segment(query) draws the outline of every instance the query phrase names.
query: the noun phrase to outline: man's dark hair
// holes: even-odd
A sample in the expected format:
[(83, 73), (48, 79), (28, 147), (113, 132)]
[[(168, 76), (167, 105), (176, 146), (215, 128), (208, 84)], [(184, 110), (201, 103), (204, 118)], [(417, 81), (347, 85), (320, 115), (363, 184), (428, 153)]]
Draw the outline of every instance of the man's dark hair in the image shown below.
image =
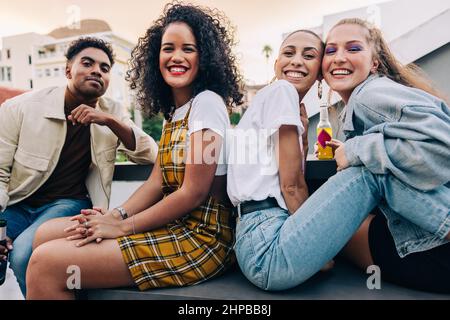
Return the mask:
[(70, 61), (79, 53), (83, 50), (89, 48), (96, 48), (102, 50), (108, 57), (112, 66), (114, 63), (114, 57), (113, 50), (110, 44), (102, 39), (90, 37), (85, 37), (72, 41), (65, 55), (68, 61)]

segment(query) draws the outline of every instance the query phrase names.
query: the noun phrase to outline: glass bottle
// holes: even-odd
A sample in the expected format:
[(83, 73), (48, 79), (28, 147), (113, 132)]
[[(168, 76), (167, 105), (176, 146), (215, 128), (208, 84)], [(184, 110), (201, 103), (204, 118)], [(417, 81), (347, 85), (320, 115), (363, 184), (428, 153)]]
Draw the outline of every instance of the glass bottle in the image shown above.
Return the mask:
[(328, 109), (326, 105), (320, 105), (320, 118), (319, 122), (317, 126), (317, 131), (318, 153), (317, 157), (321, 160), (333, 159), (333, 151), (331, 147), (326, 145), (326, 142), (332, 140), (332, 129), (331, 124), (329, 120), (328, 113)]
[[(7, 243), (6, 236), (6, 228), (7, 224), (6, 220), (0, 219), (0, 245), (6, 247)], [(6, 261), (2, 260), (0, 260), (0, 286), (4, 283), (6, 276), (7, 260), (6, 258)], [(8, 253), (6, 253), (6, 257), (8, 257)]]

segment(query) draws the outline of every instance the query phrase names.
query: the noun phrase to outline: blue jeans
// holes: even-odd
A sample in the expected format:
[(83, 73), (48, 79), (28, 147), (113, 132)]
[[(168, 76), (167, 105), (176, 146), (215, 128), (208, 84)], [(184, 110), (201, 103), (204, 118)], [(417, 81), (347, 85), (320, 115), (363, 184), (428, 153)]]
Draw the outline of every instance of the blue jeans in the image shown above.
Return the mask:
[[(237, 224), (235, 249), (238, 262), (245, 276), (255, 285), (265, 290), (281, 290), (294, 287), (305, 281), (317, 272), (342, 249), (375, 206), (382, 200), (405, 217), (410, 216), (412, 221), (443, 237), (450, 231), (449, 211), (442, 199), (448, 199), (448, 195), (421, 192), (411, 188), (405, 191), (397, 186), (398, 180), (391, 175), (374, 175), (363, 167), (351, 167), (333, 176), (320, 188), (292, 215), (280, 208), (273, 208), (242, 215)], [(436, 204), (430, 207), (430, 203)]]
[(5, 211), (0, 214), (0, 219), (7, 219), (7, 236), (13, 240), (13, 249), (9, 256), (10, 266), (14, 273), (18, 281), (22, 293), (26, 296), (26, 272), (28, 263), (32, 253), (32, 246), (35, 233), (39, 226), (50, 219), (61, 217), (73, 216), (80, 213), (80, 209), (91, 208), (92, 205), (90, 200), (60, 199), (38, 208), (34, 208), (20, 203), (7, 207)]

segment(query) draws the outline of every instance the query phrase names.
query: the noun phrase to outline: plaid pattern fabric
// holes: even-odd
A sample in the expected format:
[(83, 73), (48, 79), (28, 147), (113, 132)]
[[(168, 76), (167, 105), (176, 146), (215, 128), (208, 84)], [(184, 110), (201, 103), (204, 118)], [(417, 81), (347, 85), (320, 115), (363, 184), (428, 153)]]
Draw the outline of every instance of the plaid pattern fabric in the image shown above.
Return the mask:
[[(184, 286), (197, 284), (223, 272), (235, 261), (233, 250), (234, 234), (232, 210), (230, 206), (221, 203), (210, 196), (202, 205), (183, 217), (155, 230), (139, 234), (118, 238), (123, 257), (129, 268), (133, 278), (140, 290), (145, 290), (151, 288), (175, 286)], [(166, 123), (160, 142), (159, 151), (160, 162), (163, 178), (162, 190), (165, 196), (177, 190), (183, 183), (185, 165), (184, 161), (186, 142), (187, 124), (190, 108), (183, 120)]]

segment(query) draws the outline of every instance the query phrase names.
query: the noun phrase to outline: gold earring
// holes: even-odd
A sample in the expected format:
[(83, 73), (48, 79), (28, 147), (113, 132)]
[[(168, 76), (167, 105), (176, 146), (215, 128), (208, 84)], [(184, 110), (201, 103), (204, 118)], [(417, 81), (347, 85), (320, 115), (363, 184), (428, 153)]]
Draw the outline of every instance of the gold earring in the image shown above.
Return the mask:
[(318, 96), (319, 100), (322, 99), (323, 92), (322, 83), (320, 80), (318, 83)]

